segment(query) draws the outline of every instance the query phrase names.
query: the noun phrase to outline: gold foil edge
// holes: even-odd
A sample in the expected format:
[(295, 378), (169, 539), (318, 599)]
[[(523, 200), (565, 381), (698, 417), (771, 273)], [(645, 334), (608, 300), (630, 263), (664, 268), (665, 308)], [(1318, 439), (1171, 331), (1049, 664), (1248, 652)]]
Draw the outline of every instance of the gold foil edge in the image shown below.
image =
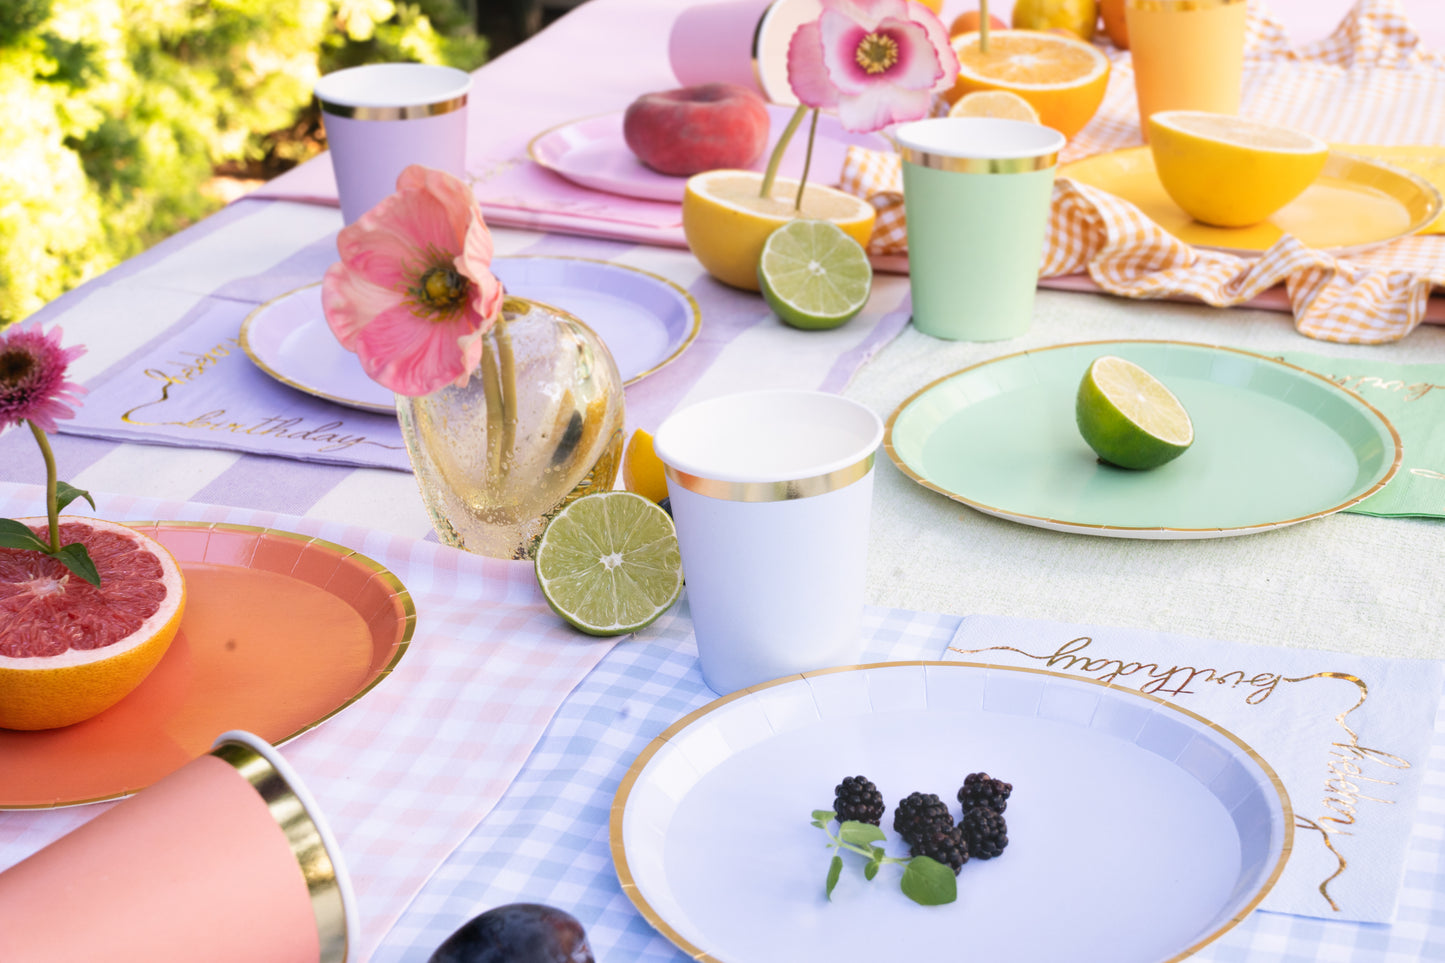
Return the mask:
[(356, 106), (333, 103), (317, 97), (318, 104), (323, 113), (338, 117), (366, 121), (388, 121), (418, 119), (446, 114), (465, 107), (467, 100), (467, 94), (433, 103), (396, 106)]
[(739, 482), (710, 479), (680, 471), (669, 465), (664, 465), (665, 474), (670, 481), (690, 491), (704, 496), (732, 502), (774, 502), (800, 499), (824, 494), (844, 488), (863, 478), (873, 468), (875, 453), (870, 453), (861, 461), (832, 472), (806, 478), (772, 482)]
[(1056, 151), (1030, 157), (1010, 158), (988, 158), (958, 157), (924, 151), (904, 145), (899, 148), (902, 160), (920, 167), (958, 173), (981, 174), (1010, 174), (1025, 173), (1048, 169), (1056, 165), (1058, 155)]
[(224, 742), (210, 753), (231, 765), (256, 791), (266, 804), (272, 817), (285, 836), (305, 880), (317, 929), (320, 963), (344, 963), (347, 957), (346, 913), (335, 867), (326, 849), (319, 828), (284, 778), (266, 758), (248, 746), (234, 742)]

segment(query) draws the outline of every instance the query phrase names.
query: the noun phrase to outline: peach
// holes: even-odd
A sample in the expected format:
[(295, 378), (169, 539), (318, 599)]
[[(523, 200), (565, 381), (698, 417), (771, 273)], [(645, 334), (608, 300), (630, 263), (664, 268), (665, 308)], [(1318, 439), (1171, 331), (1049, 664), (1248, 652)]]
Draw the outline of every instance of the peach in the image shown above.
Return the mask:
[(663, 174), (685, 176), (720, 168), (746, 168), (758, 159), (768, 143), (771, 119), (764, 99), (750, 88), (728, 83), (709, 83), (641, 95), (628, 107), (624, 115), (623, 130), (625, 142), (642, 163)]

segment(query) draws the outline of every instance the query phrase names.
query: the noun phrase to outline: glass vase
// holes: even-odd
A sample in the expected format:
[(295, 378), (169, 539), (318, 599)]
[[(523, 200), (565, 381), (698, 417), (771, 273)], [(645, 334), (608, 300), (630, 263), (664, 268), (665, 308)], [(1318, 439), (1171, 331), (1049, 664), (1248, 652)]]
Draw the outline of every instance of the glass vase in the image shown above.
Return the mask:
[(529, 559), (549, 518), (571, 500), (612, 487), (623, 447), (624, 409), (623, 381), (608, 349), (593, 331), (574, 316), (540, 303), (508, 296), (495, 326), (484, 337), (481, 363), (463, 388), (449, 385), (422, 397), (397, 396), (398, 418), (422, 497), (438, 537), (445, 544), (489, 557)]

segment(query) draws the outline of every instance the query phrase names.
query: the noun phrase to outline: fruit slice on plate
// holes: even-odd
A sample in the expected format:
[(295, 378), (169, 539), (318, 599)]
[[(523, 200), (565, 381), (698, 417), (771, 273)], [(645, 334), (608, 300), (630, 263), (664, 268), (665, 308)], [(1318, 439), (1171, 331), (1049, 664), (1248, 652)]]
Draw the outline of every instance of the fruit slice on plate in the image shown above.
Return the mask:
[(952, 117), (978, 117), (1016, 120), (1034, 123), (1040, 123), (1039, 114), (1027, 100), (1013, 92), (1001, 90), (974, 91), (965, 95), (951, 106), (948, 115)]
[(953, 104), (967, 94), (978, 90), (1007, 90), (1030, 102), (1037, 112), (1041, 123), (1071, 137), (1084, 127), (1097, 111), (1104, 96), (1110, 68), (1108, 58), (1096, 47), (1077, 38), (1056, 33), (1027, 30), (1006, 30), (991, 34), (987, 53), (980, 49), (978, 32), (961, 34), (951, 41), (961, 65), (957, 83), (944, 96)]
[(644, 429), (635, 429), (627, 445), (623, 461), (622, 476), (625, 489), (643, 496), (651, 501), (659, 503), (668, 497), (668, 492), (663, 464), (656, 454), (652, 435)]
[(834, 223), (816, 220), (794, 220), (775, 230), (765, 242), (758, 269), (761, 291), (770, 308), (786, 323), (797, 328), (814, 330), (836, 328), (856, 316), (866, 304), (871, 290), (872, 270), (863, 247)]
[[(176, 559), (157, 541), (123, 525), (95, 519), (62, 516), (60, 528), (61, 544), (84, 543), (101, 578), (98, 588), (71, 574), (62, 564), (40, 552), (0, 548), (0, 727), (25, 730), (57, 728), (93, 717), (123, 699), (144, 680), (165, 653), (179, 628), (185, 605), (185, 585)], [(42, 538), (48, 536), (46, 519), (20, 519)]]
[(614, 636), (639, 630), (654, 621), (679, 598), (683, 582), (680, 554), (672, 519), (661, 507), (641, 495), (627, 491), (615, 490), (590, 494), (570, 503), (551, 519), (540, 540), (534, 556), (539, 587), (551, 608), (571, 625), (591, 635)]
[(1100, 458), (1119, 467), (1141, 470), (1155, 468), (1176, 458), (1192, 444), (1194, 437), (1192, 422), (1184, 407), (1167, 387), (1137, 364), (1112, 355), (1106, 355), (1093, 360), (1081, 381), (1076, 398), (1076, 418), (1081, 435)]
[(876, 214), (872, 204), (849, 193), (810, 182), (806, 187), (801, 213), (794, 206), (799, 183), (793, 179), (776, 178), (769, 198), (761, 196), (762, 175), (753, 171), (721, 170), (701, 173), (687, 180), (682, 209), (683, 227), (688, 246), (706, 270), (720, 281), (743, 290), (759, 291), (758, 266), (765, 242), (776, 229), (798, 217), (832, 221), (865, 248), (871, 236)]
[(1162, 186), (1178, 205), (1198, 221), (1218, 227), (1244, 227), (1261, 222), (1299, 196), (1322, 172), (1329, 154), (1328, 144), (1308, 134), (1231, 115), (1182, 110), (1157, 112), (1148, 117), (1149, 145)]

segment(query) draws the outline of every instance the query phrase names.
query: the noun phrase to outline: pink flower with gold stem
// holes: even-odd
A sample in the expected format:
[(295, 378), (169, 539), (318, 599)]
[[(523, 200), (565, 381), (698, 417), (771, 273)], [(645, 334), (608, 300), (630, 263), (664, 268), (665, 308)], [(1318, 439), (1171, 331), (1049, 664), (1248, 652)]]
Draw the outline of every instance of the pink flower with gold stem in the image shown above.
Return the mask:
[[(768, 197), (783, 152), (807, 109), (814, 110), (802, 181), (806, 182), (819, 109), (836, 110), (843, 128), (858, 133), (873, 132), (891, 124), (919, 119), (928, 115), (934, 94), (947, 90), (956, 80), (960, 66), (944, 25), (930, 9), (912, 0), (823, 0), (819, 18), (799, 26), (790, 41), (788, 55), (788, 82), (800, 103), (771, 156), (764, 179), (761, 195)], [(804, 186), (800, 184), (796, 206), (800, 209)]]
[(85, 388), (66, 379), (69, 364), (85, 352), (84, 346), (63, 347), (60, 327), (46, 332), (35, 322), (18, 325), (0, 335), (0, 431), (26, 422), (39, 445), (46, 468), (48, 539), (38, 538), (27, 525), (13, 519), (0, 519), (0, 547), (43, 552), (57, 559), (70, 570), (95, 586), (99, 584), (99, 575), (83, 543), (60, 544), (58, 513), (79, 497), (96, 506), (89, 493), (57, 479), (56, 461), (46, 433), (57, 430), (57, 419), (72, 418)]
[(464, 386), (482, 358), (482, 336), (494, 325), (505, 301), (502, 285), (490, 270), (494, 243), (470, 187), (451, 174), (412, 164), (398, 178), (397, 191), (338, 234), (339, 261), (326, 271), (322, 289), (323, 308), (329, 326), (343, 346), (357, 354), (368, 376), (395, 392), (412, 397), (429, 394), (448, 384)]

